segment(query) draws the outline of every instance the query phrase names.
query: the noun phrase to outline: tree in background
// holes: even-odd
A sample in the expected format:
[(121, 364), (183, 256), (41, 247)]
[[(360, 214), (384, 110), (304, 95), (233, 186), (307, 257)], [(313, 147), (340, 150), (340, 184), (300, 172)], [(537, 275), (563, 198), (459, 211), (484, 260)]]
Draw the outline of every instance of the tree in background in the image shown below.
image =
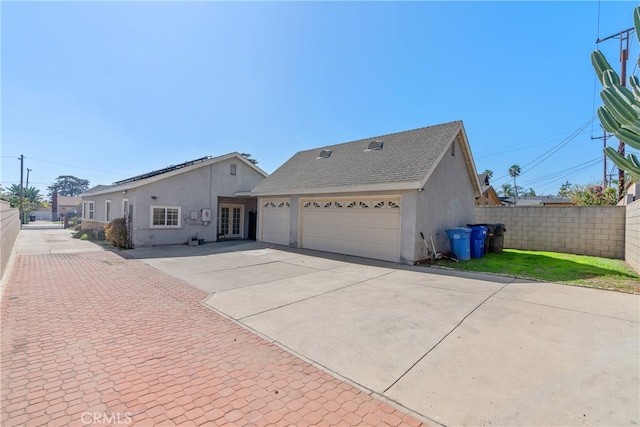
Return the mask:
[[(597, 50), (591, 53), (591, 61), (597, 76), (604, 87), (599, 94), (605, 105), (598, 107), (597, 113), (603, 128), (608, 132), (612, 133), (623, 143), (640, 150), (640, 79), (632, 74), (628, 80), (630, 90), (624, 87), (619, 75), (615, 72), (601, 52)], [(629, 154), (626, 158), (610, 146), (604, 149), (606, 155), (621, 169), (640, 179), (640, 162), (635, 155)], [(633, 16), (636, 35), (640, 41), (640, 6), (635, 8)], [(640, 55), (636, 61), (640, 66)], [(620, 192), (624, 191), (621, 187)]]
[(483, 174), (486, 174), (490, 180), (493, 176), (493, 171), (489, 169), (485, 169), (483, 172)]
[(499, 191), (502, 195), (506, 197), (513, 196), (514, 194), (514, 190), (512, 185), (507, 183), (501, 185), (501, 190)]
[[(39, 190), (34, 187), (24, 187), (23, 196), (23, 211), (26, 217), (32, 212), (43, 206), (42, 196)], [(17, 184), (12, 184), (4, 193), (9, 202), (11, 207), (17, 208), (20, 204), (20, 199), (21, 187)]]
[(252, 158), (252, 155), (248, 153), (240, 153), (240, 155), (244, 157), (250, 162), (255, 165), (259, 164), (258, 163), (258, 161), (256, 159)]
[(89, 189), (89, 180), (79, 178), (69, 175), (57, 176), (56, 181), (46, 189), (50, 192), (48, 195), (50, 198), (55, 191), (60, 195), (65, 196), (77, 196)]
[(521, 169), (519, 165), (515, 164), (509, 168), (509, 175), (513, 178), (514, 182), (513, 188), (515, 189), (514, 201), (514, 205), (516, 205), (516, 201), (518, 197), (518, 187), (516, 183), (516, 177), (520, 175), (521, 173)]
[(568, 197), (572, 187), (572, 185), (568, 180), (563, 184), (561, 185), (559, 190), (558, 192), (558, 196), (563, 197)]
[(572, 185), (570, 189), (567, 192), (568, 197), (572, 200), (572, 202), (579, 206), (606, 205), (616, 205), (618, 201), (617, 193), (617, 189), (613, 187), (604, 188), (600, 185)]

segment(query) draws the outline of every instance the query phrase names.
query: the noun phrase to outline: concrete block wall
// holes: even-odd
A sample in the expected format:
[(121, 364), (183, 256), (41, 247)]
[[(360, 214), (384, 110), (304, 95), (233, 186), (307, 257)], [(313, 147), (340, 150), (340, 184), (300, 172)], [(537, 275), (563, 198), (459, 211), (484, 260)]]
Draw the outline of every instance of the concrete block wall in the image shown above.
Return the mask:
[(504, 244), (505, 248), (571, 253), (621, 259), (625, 258), (625, 206), (572, 206), (556, 207), (534, 206), (509, 207), (497, 206), (476, 206), (475, 223), (504, 223), (506, 230)]
[(625, 260), (629, 266), (639, 273), (640, 273), (640, 200), (637, 200), (626, 207), (626, 221), (625, 244)]
[(20, 222), (18, 209), (11, 208), (8, 202), (0, 200), (0, 279), (3, 275), (14, 246), (14, 244), (20, 230)]

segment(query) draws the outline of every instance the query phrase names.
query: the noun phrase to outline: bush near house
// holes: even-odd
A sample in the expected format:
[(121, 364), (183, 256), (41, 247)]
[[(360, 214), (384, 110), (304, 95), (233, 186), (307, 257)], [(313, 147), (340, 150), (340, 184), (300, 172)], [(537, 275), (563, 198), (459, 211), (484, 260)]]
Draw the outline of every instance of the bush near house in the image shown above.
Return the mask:
[(73, 234), (72, 238), (78, 238), (82, 240), (105, 240), (105, 233), (104, 229), (81, 229)]
[(127, 232), (126, 223), (124, 218), (116, 218), (109, 223), (105, 228), (105, 234), (106, 240), (110, 242), (114, 246), (120, 248), (126, 248), (127, 238)]

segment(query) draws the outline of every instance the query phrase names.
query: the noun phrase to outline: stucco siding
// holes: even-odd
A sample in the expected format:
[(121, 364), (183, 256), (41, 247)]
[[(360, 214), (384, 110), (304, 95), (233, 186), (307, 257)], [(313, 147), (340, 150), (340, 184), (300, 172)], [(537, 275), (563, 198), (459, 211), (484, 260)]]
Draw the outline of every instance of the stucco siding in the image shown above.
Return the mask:
[(426, 249), (419, 233), (423, 233), (430, 246), (429, 235), (431, 233), (438, 252), (450, 252), (450, 243), (445, 230), (452, 227), (463, 226), (474, 222), (475, 214), (475, 197), (474, 186), (470, 178), (462, 153), (461, 147), (457, 144), (454, 157), (448, 151), (436, 168), (427, 182), (423, 191), (417, 193), (416, 231), (410, 239), (415, 250), (414, 260), (424, 259), (426, 255)]
[[(125, 194), (122, 186), (116, 187), (113, 192), (96, 195), (86, 194), (82, 201), (95, 201), (94, 221), (103, 221), (106, 225), (105, 208), (105, 200), (111, 200), (112, 219), (123, 216), (122, 207), (123, 198), (128, 199), (132, 212), (134, 246), (148, 246), (186, 243), (189, 238), (197, 234), (199, 239), (216, 242), (218, 226), (218, 197), (234, 198), (237, 203), (245, 204), (244, 228), (246, 237), (249, 211), (256, 211), (256, 204), (254, 199), (234, 197), (238, 192), (247, 193), (265, 177), (236, 157), (218, 162), (193, 169), (144, 184), (127, 188)], [(151, 225), (152, 207), (180, 207), (179, 228), (158, 228)], [(201, 214), (201, 209), (211, 209), (211, 222), (203, 222)], [(231, 164), (235, 165), (235, 174), (231, 173)], [(192, 211), (198, 219), (192, 219)]]

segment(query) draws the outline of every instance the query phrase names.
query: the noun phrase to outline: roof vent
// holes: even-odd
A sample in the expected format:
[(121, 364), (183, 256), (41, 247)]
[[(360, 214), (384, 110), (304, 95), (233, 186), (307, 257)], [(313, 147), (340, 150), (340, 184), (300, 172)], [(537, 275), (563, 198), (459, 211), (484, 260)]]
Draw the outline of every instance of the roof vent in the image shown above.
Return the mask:
[(384, 142), (383, 141), (375, 140), (369, 143), (366, 151), (379, 150), (381, 150), (383, 147)]
[(323, 158), (328, 158), (331, 156), (332, 150), (322, 150), (319, 155), (318, 158), (318, 159)]

